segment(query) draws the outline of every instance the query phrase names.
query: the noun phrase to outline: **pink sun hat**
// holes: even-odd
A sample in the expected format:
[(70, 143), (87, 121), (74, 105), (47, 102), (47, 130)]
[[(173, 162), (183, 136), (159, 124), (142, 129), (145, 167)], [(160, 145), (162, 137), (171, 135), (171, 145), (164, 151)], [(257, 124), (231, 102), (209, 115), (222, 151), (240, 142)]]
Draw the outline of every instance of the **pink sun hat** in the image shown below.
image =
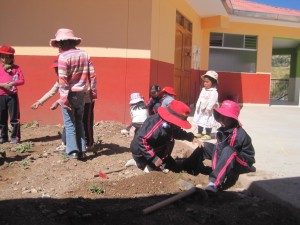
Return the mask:
[(241, 124), (238, 118), (238, 117), (240, 113), (240, 107), (236, 102), (229, 100), (224, 100), (219, 108), (214, 108), (213, 110), (222, 115), (226, 117), (228, 117), (232, 118), (236, 120)]
[(75, 36), (73, 30), (65, 28), (60, 28), (56, 33), (54, 39), (50, 39), (50, 46), (57, 48), (58, 48), (57, 43), (59, 41), (70, 40), (74, 40), (76, 41), (76, 45), (79, 45), (81, 43), (82, 39), (78, 37)]

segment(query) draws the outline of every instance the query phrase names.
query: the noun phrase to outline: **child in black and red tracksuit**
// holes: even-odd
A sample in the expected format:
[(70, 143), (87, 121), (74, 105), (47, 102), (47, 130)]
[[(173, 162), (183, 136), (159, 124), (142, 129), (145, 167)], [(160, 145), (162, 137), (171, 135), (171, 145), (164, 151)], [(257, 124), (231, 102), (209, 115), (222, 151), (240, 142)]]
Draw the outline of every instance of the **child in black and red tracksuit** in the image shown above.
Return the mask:
[(14, 64), (14, 56), (15, 50), (11, 46), (5, 45), (0, 46), (0, 144), (8, 141), (8, 120), (10, 116), (10, 123), (12, 127), (12, 131), (10, 137), (10, 143), (16, 144), (21, 141), (20, 124), (20, 114), (19, 107), (18, 90), (17, 86), (24, 85), (24, 77), (22, 71), (19, 66)]
[(161, 170), (168, 169), (178, 173), (179, 169), (175, 161), (171, 156), (174, 145), (174, 139), (191, 141), (192, 142), (199, 143), (198, 139), (194, 137), (194, 133), (185, 131), (180, 128), (188, 129), (192, 126), (187, 120), (188, 116), (190, 112), (190, 108), (182, 102), (175, 100), (173, 100), (168, 107), (158, 107), (158, 113), (147, 118), (132, 140), (130, 147), (133, 158), (140, 169), (146, 172), (153, 170)]
[(216, 192), (221, 188), (225, 189), (226, 184), (229, 177), (234, 177), (234, 183), (238, 179), (238, 175), (242, 173), (252, 172), (254, 167), (251, 166), (255, 163), (255, 153), (250, 136), (246, 132), (242, 127), (238, 119), (240, 108), (237, 103), (226, 99), (222, 104), (220, 108), (214, 108), (214, 118), (222, 125), (218, 130), (216, 137), (217, 141), (216, 144), (205, 142), (204, 147), (200, 147), (195, 150), (190, 157), (183, 161), (183, 168), (187, 170), (203, 166), (202, 160), (209, 159), (212, 161), (212, 171), (209, 176), (209, 183), (205, 190)]

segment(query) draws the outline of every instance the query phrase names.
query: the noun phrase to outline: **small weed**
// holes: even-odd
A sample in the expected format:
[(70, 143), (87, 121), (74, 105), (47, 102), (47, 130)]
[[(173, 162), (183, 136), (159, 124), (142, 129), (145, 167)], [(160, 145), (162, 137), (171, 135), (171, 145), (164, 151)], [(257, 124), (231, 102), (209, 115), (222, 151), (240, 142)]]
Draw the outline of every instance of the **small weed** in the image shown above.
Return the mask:
[(19, 144), (17, 145), (15, 149), (18, 151), (20, 151), (22, 153), (26, 152), (32, 148), (33, 144), (31, 142), (27, 142), (29, 143)]
[(176, 175), (176, 179), (180, 179), (182, 175), (181, 173), (177, 173)]
[(101, 194), (105, 192), (104, 188), (100, 187), (99, 187), (95, 184), (91, 184), (89, 188), (89, 190), (92, 192), (90, 193)]
[(25, 127), (23, 128), (35, 127), (39, 127), (39, 122), (37, 121), (33, 121), (29, 123), (21, 124)]
[(67, 159), (67, 158), (66, 154), (62, 154), (61, 156), (63, 161), (66, 161)]
[(21, 163), (24, 168), (24, 169), (28, 169), (29, 167), (29, 163), (27, 159), (24, 159), (24, 161), (23, 159)]

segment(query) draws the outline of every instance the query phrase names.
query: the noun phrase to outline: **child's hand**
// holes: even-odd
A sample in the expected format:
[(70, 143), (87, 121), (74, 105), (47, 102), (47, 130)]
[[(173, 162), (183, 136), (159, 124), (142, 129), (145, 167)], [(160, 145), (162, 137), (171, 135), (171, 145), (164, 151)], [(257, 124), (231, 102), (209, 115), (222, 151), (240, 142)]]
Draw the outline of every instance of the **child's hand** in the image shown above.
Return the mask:
[(193, 141), (191, 142), (196, 144), (200, 147), (204, 147), (204, 143), (200, 140), (198, 138), (194, 137)]
[(40, 101), (39, 103), (38, 101), (34, 103), (31, 107), (31, 109), (37, 109), (39, 107), (40, 103)]
[(163, 166), (162, 165), (163, 163), (161, 159), (159, 158), (155, 161), (154, 165), (157, 167)]
[(59, 105), (59, 103), (58, 102), (54, 102), (51, 106), (50, 108), (51, 110), (55, 110)]
[(5, 82), (7, 83), (2, 83), (1, 87), (2, 87), (7, 90), (10, 90), (12, 86), (10, 83), (11, 82)]

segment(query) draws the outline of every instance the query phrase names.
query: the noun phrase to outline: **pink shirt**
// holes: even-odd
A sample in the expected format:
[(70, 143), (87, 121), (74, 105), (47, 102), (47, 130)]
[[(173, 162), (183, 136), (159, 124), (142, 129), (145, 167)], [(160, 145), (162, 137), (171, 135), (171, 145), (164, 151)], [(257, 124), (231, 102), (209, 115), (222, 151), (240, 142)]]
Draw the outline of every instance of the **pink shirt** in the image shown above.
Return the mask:
[(23, 85), (24, 83), (24, 77), (22, 72), (19, 66), (15, 65), (14, 64), (10, 73), (7, 73), (3, 68), (1, 64), (0, 66), (0, 83), (4, 83), (11, 82), (13, 81), (15, 85), (14, 86), (11, 90), (7, 90), (3, 88), (0, 87), (0, 95), (6, 95), (17, 94), (18, 91), (17, 86)]
[(92, 95), (92, 99), (97, 99), (96, 80), (96, 76), (93, 65), (88, 55), (85, 51), (78, 49), (72, 49), (67, 51), (63, 52), (59, 55), (58, 63), (59, 85), (60, 99), (63, 105), (67, 102), (67, 97), (70, 91), (73, 92), (86, 92), (89, 85), (91, 90)]

